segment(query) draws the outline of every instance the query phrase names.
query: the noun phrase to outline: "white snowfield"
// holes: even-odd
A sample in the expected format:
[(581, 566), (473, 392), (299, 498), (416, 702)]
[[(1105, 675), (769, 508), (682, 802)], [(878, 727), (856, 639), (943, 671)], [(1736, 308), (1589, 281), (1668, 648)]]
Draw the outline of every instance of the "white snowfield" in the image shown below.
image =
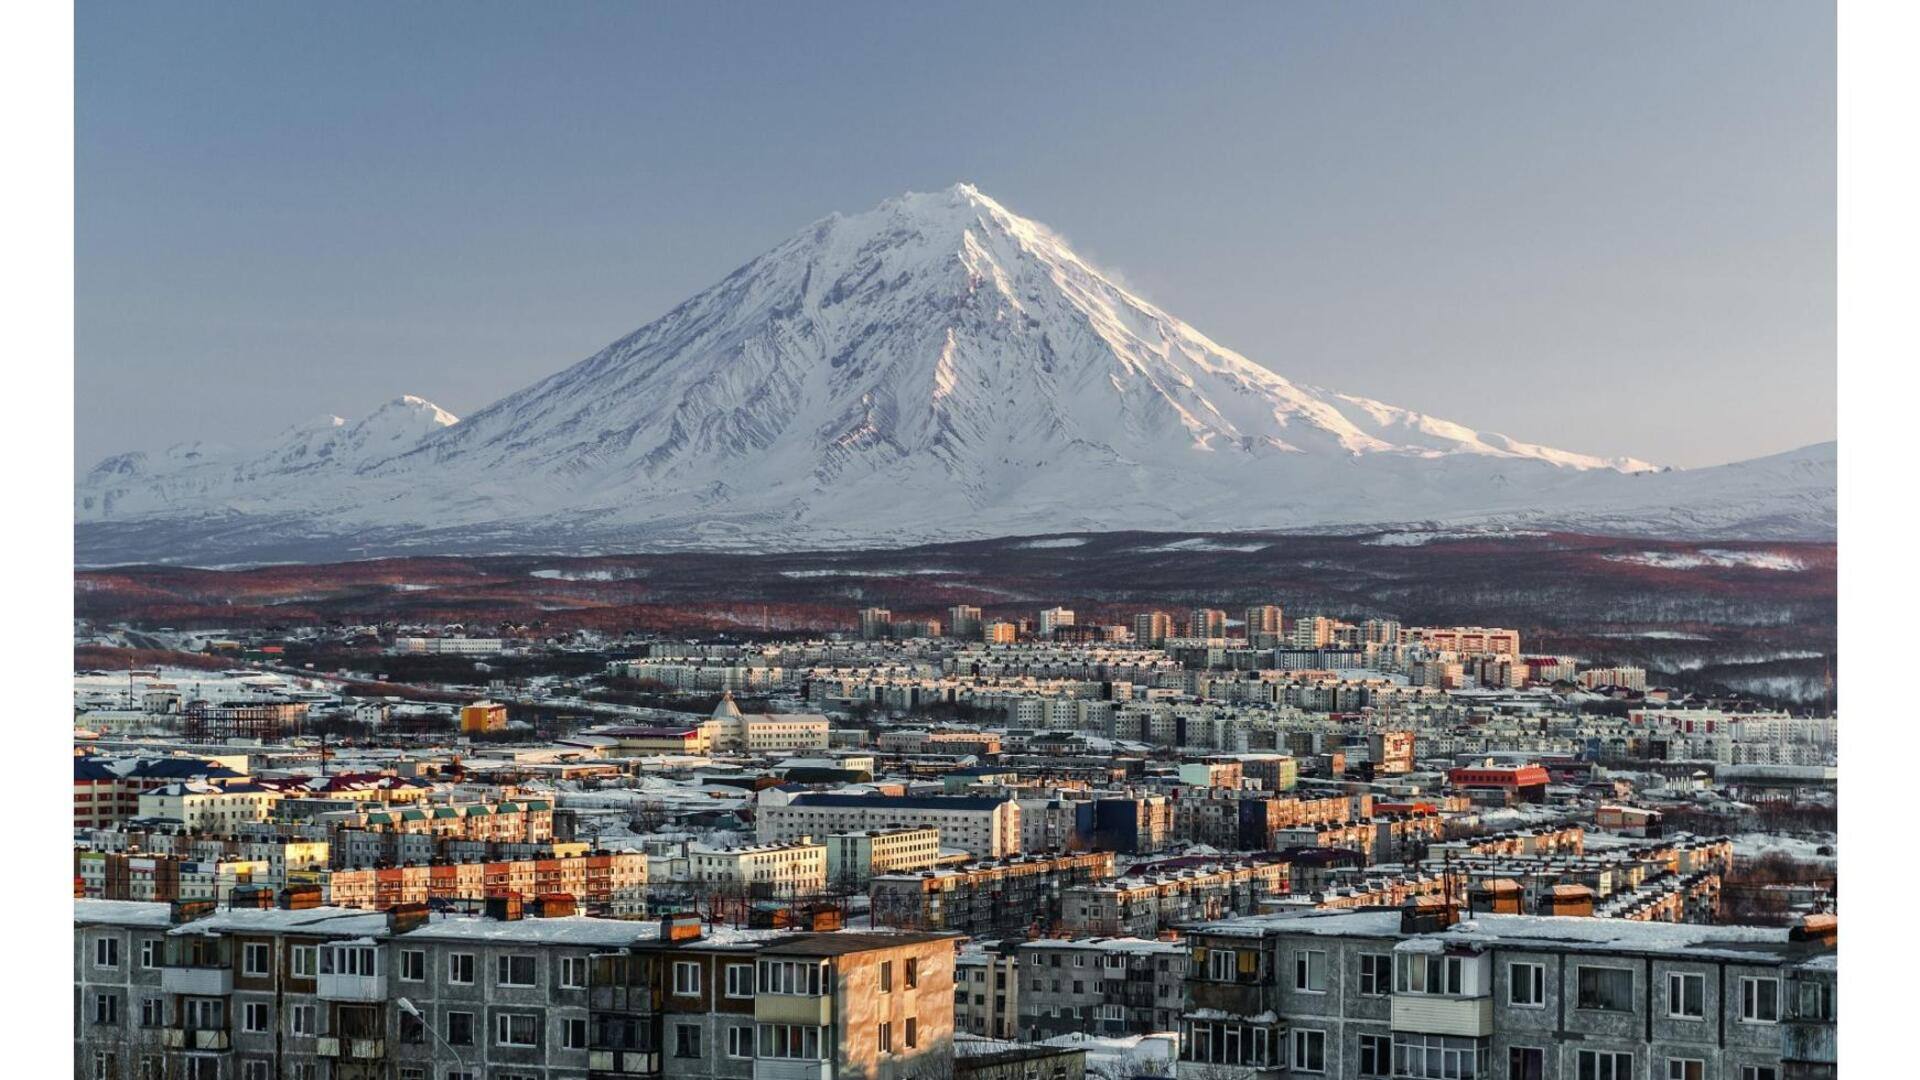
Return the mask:
[(1215, 531), (1502, 525), (1665, 536), (1822, 539), (1834, 534), (1833, 444), (1718, 468), (1681, 472), (1539, 446), (1351, 395), (1298, 384), (1224, 347), (1112, 283), (1041, 225), (1016, 216), (969, 185), (891, 199), (868, 213), (824, 219), (603, 351), (459, 421), (421, 398), (402, 397), (355, 424), (329, 417), (253, 454), (197, 446), (110, 458), (81, 478), (75, 499), (83, 561), (270, 556), (266, 538), (301, 537), (343, 555), (359, 551), (761, 549), (898, 545), (931, 541), (1120, 530)]

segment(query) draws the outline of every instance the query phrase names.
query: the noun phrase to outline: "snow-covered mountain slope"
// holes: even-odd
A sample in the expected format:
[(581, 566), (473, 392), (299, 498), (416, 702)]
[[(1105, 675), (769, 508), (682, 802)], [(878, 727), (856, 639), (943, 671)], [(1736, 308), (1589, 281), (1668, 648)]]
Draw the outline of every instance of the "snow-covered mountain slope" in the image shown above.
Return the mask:
[(79, 522), (278, 510), (302, 494), (338, 497), (333, 487), (351, 488), (357, 468), (418, 446), (428, 435), (458, 423), (458, 418), (421, 397), (405, 395), (388, 402), (358, 422), (328, 415), (287, 428), (268, 448), (247, 452), (199, 442), (170, 447), (157, 461), (139, 451), (109, 457), (81, 478), (75, 506)]
[[(108, 460), (82, 480), (77, 500), (81, 548), (96, 560), (177, 557), (173, 547), (247, 555), (267, 532), (350, 553), (371, 550), (641, 550), (677, 547), (867, 546), (1029, 533), (1131, 529), (1314, 529), (1396, 522), (1491, 520), (1604, 521), (1612, 532), (1831, 535), (1833, 470), (1814, 461), (1682, 473), (1543, 447), (1354, 396), (1297, 384), (1215, 342), (1104, 278), (1044, 227), (1013, 214), (969, 185), (893, 199), (864, 214), (822, 220), (631, 335), (457, 423), (418, 399), (403, 399), (357, 425), (297, 429), (266, 455)], [(357, 434), (400, 404), (402, 416)]]

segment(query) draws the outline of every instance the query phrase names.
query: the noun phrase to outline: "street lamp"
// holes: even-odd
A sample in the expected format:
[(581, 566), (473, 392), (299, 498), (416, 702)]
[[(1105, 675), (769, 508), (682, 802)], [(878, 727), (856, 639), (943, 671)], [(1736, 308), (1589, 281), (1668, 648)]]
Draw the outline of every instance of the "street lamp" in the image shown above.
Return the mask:
[(407, 997), (398, 997), (394, 1003), (406, 1014), (416, 1019), (442, 1045), (446, 1047), (453, 1056), (463, 1074), (467, 1073), (464, 1060), (457, 1049), (443, 1037), (423, 1013), (421, 1009)]

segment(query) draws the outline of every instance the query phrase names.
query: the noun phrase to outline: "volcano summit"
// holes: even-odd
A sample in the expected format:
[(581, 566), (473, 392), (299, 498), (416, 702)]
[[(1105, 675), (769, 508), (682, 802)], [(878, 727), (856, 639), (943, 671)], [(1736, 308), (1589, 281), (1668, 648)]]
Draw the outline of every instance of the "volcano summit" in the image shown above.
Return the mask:
[(1130, 530), (1348, 530), (1407, 524), (1497, 524), (1676, 537), (1831, 538), (1834, 530), (1834, 445), (1685, 472), (1534, 445), (1353, 395), (1298, 384), (1222, 346), (1111, 282), (1042, 225), (1017, 216), (969, 185), (891, 199), (865, 214), (825, 218), (600, 353), (459, 420), (419, 398), (402, 397), (354, 425), (333, 417), (295, 428), (265, 451), (177, 447), (160, 456), (117, 454), (82, 476), (75, 492), (79, 562), (329, 560), (384, 554), (876, 547), (1013, 535)]

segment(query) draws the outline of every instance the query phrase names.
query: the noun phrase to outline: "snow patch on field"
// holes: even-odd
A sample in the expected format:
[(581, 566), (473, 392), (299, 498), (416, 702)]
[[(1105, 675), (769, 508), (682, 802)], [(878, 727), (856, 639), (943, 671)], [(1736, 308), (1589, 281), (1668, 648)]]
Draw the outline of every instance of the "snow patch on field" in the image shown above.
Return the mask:
[(787, 570), (780, 572), (782, 576), (792, 579), (810, 579), (840, 577), (893, 577), (958, 575), (964, 571), (947, 568), (890, 569), (885, 568), (861, 569), (826, 568), (826, 569)]
[(1139, 553), (1148, 554), (1194, 552), (1231, 552), (1248, 553), (1266, 550), (1270, 545), (1263, 543), (1241, 544), (1228, 543), (1201, 538), (1186, 539), (1152, 547), (1136, 549)]
[(1387, 533), (1362, 542), (1369, 546), (1392, 547), (1417, 547), (1438, 541), (1455, 540), (1475, 540), (1546, 536), (1546, 532), (1530, 530), (1457, 530), (1453, 531), (1416, 531)]
[(648, 576), (645, 569), (615, 569), (573, 570), (553, 569), (549, 568), (531, 571), (529, 576), (545, 580), (604, 582), (627, 580)]
[(1603, 556), (1608, 561), (1629, 563), (1661, 569), (1732, 568), (1737, 567), (1773, 571), (1792, 572), (1806, 570), (1806, 562), (1796, 557), (1772, 552), (1740, 551), (1721, 549), (1702, 549), (1696, 552), (1672, 552), (1650, 551), (1628, 554)]
[(1031, 540), (1014, 545), (1015, 548), (1023, 550), (1037, 550), (1067, 548), (1083, 546), (1088, 542), (1086, 538), (1074, 537), (1062, 537)]

